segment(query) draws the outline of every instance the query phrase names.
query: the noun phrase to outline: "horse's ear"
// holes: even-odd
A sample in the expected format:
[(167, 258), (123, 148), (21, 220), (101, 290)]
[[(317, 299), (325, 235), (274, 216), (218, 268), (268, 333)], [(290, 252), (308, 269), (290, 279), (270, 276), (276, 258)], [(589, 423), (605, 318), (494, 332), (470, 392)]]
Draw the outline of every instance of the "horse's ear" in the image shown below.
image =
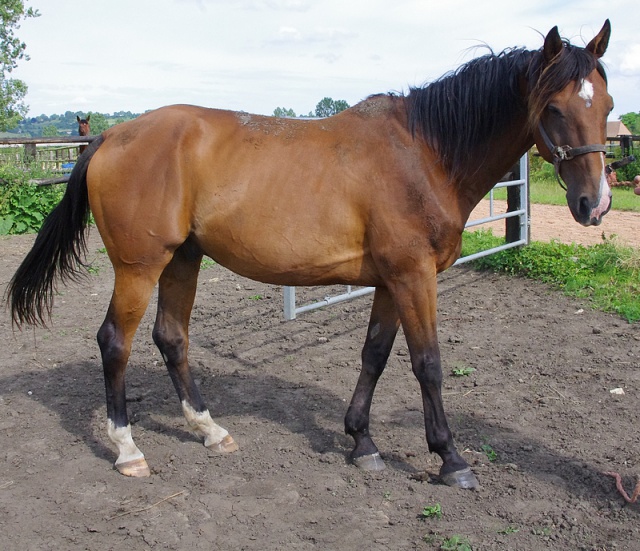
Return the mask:
[(77, 122), (80, 123), (81, 120), (79, 116), (75, 117), (77, 118)]
[(596, 58), (601, 58), (606, 51), (610, 37), (611, 31), (611, 25), (609, 19), (607, 19), (604, 24), (597, 36), (592, 39), (586, 47), (586, 51), (587, 50), (593, 53)]
[(545, 39), (543, 50), (544, 58), (547, 63), (551, 62), (553, 58), (561, 52), (564, 46), (558, 30), (558, 26), (556, 26), (550, 30)]
[(86, 120), (88, 123), (90, 120), (90, 114), (88, 114)]

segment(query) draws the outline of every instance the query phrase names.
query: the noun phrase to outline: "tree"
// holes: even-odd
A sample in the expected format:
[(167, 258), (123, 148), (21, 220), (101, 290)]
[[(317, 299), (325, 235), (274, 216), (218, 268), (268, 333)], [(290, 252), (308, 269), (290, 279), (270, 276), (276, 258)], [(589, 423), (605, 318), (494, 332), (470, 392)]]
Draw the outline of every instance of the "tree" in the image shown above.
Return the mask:
[(49, 137), (54, 137), (58, 135), (58, 131), (55, 125), (51, 124), (44, 126), (42, 130), (42, 136)]
[(26, 44), (14, 35), (15, 31), (20, 28), (20, 20), (40, 16), (39, 12), (30, 7), (25, 7), (25, 0), (0, 0), (0, 132), (14, 127), (26, 115), (28, 108), (23, 101), (27, 92), (27, 85), (22, 80), (10, 78), (11, 72), (17, 67), (18, 61), (30, 59), (25, 52)]
[(274, 110), (273, 115), (274, 117), (283, 118), (287, 117), (290, 118), (295, 118), (296, 114), (294, 110), (293, 109), (289, 109), (282, 107), (278, 107)]
[(328, 117), (336, 114), (350, 107), (348, 103), (344, 100), (334, 100), (329, 97), (325, 97), (316, 105), (315, 114), (316, 117)]
[(88, 116), (90, 115), (90, 121), (91, 135), (97, 135), (108, 129), (110, 125), (107, 119), (104, 114), (98, 113), (89, 113)]
[(620, 119), (633, 135), (640, 135), (640, 112), (636, 113), (631, 112), (621, 116)]

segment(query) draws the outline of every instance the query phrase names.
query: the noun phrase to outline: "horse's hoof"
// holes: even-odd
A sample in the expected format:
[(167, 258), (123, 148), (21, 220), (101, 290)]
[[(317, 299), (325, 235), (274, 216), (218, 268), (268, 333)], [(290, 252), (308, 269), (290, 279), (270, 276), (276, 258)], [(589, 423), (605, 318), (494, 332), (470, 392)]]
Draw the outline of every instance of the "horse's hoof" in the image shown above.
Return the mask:
[(237, 444), (234, 440), (231, 435), (227, 435), (218, 443), (208, 445), (207, 448), (215, 452), (225, 454), (231, 453), (237, 451), (239, 448)]
[(380, 455), (378, 451), (376, 453), (352, 458), (352, 463), (359, 468), (366, 471), (381, 471), (385, 469), (385, 464)]
[(140, 478), (145, 477), (149, 477), (151, 473), (147, 463), (143, 457), (139, 459), (133, 460), (114, 465), (115, 469), (117, 469), (120, 474), (127, 476)]
[(469, 466), (464, 469), (449, 473), (441, 476), (441, 481), (452, 487), (467, 489), (477, 489), (480, 484)]

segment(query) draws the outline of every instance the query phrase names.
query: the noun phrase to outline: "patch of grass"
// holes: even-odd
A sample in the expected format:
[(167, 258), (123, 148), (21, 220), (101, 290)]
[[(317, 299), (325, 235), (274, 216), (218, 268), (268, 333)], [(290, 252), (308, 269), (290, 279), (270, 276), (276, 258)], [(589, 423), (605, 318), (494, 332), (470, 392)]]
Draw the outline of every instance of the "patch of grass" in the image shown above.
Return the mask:
[(466, 229), (463, 233), (462, 240), (461, 257), (466, 256), (485, 250), (505, 244), (505, 238), (493, 235), (492, 229), (484, 229), (482, 228), (474, 231), (468, 231)]
[(201, 270), (205, 270), (212, 267), (216, 265), (215, 261), (208, 257), (203, 257), (201, 262), (200, 267)]
[[(565, 244), (554, 241), (548, 243), (535, 241), (526, 247), (510, 249), (473, 261), (471, 265), (480, 270), (488, 270), (536, 279), (560, 289), (569, 296), (588, 299), (595, 308), (618, 314), (630, 322), (640, 321), (640, 250), (620, 245), (613, 239), (603, 238), (603, 242), (592, 246)], [(501, 244), (504, 239), (493, 236), (489, 229), (475, 232), (465, 232), (463, 239), (463, 254), (471, 254), (484, 248)]]
[(471, 544), (467, 538), (461, 535), (454, 535), (449, 538), (445, 539), (442, 543), (440, 549), (444, 551), (473, 551)]
[(419, 516), (420, 519), (424, 520), (428, 518), (434, 518), (441, 519), (442, 515), (441, 503), (437, 503), (432, 506), (425, 506)]
[(258, 301), (263, 299), (263, 296), (259, 294), (258, 294), (247, 297), (251, 300)]
[(519, 532), (519, 529), (515, 527), (511, 526), (507, 526), (506, 528), (497, 531), (498, 535), (499, 534), (507, 535)]
[(496, 451), (493, 449), (491, 445), (487, 444), (482, 444), (481, 449), (485, 454), (490, 462), (494, 462), (498, 459), (498, 455)]
[(472, 373), (476, 371), (476, 369), (475, 368), (467, 367), (456, 367), (452, 369), (452, 375), (456, 377), (459, 377), (468, 376)]

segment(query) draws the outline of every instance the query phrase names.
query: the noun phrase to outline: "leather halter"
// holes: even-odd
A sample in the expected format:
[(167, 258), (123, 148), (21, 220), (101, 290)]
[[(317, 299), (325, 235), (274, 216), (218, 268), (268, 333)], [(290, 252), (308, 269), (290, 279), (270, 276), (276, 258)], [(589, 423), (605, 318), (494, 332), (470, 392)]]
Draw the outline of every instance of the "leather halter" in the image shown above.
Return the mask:
[(541, 121), (538, 123), (538, 129), (546, 146), (549, 150), (553, 158), (553, 163), (555, 170), (555, 176), (560, 186), (567, 192), (567, 187), (561, 180), (559, 172), (561, 162), (571, 160), (577, 156), (593, 152), (606, 153), (606, 147), (602, 144), (592, 144), (573, 148), (568, 145), (558, 146), (554, 145), (544, 128)]

